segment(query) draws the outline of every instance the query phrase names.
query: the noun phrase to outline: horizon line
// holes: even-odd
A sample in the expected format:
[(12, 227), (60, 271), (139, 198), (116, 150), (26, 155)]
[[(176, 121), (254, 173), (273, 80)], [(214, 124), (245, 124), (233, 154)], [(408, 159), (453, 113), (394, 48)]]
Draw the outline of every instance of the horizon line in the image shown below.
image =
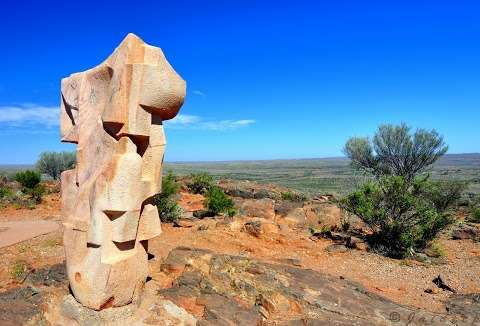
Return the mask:
[[(195, 161), (185, 160), (179, 160), (165, 161), (165, 163), (178, 164), (191, 163), (217, 163), (240, 162), (253, 162), (272, 161), (276, 161), (313, 160), (317, 160), (348, 159), (346, 156), (329, 156), (325, 157), (315, 157), (293, 158), (286, 158), (264, 159), (243, 159), (221, 160), (199, 160)], [(36, 163), (0, 163), (0, 167), (19, 166), (34, 166)], [(480, 155), (480, 152), (468, 152), (464, 153), (447, 153), (443, 156), (468, 155)]]

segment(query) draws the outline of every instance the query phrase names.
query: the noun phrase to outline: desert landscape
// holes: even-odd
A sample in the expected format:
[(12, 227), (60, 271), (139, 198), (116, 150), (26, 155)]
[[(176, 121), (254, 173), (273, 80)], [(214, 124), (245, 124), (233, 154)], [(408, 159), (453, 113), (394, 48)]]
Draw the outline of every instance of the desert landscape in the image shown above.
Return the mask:
[(90, 1), (49, 3), (29, 0), (4, 2), (0, 10), (2, 72), (0, 76), (0, 326), (261, 326), (480, 325), (480, 113), (479, 109), (480, 5), (474, 2), (404, 1), (161, 1)]
[[(180, 218), (173, 223), (162, 223), (163, 234), (149, 243), (154, 258), (149, 260), (150, 282), (162, 289), (158, 294), (159, 298), (170, 300), (199, 321), (204, 320), (212, 325), (225, 324), (252, 325), (262, 322), (269, 324), (314, 324), (318, 322), (376, 324), (380, 313), (387, 322), (398, 315), (402, 322), (424, 318), (433, 324), (453, 323), (474, 324), (478, 307), (480, 264), (479, 224), (468, 222), (468, 206), (458, 206), (456, 213), (457, 222), (441, 233), (434, 246), (414, 256), (403, 259), (392, 259), (371, 251), (360, 233), (368, 228), (358, 218), (351, 221), (351, 230), (345, 233), (341, 229), (344, 213), (337, 205), (338, 197), (329, 185), (299, 198), (290, 198), (284, 194), (301, 194), (299, 190), (278, 185), (291, 180), (288, 170), (300, 174), (301, 167), (314, 170), (316, 175), (339, 176), (331, 171), (351, 171), (341, 160), (300, 160), (290, 161), (203, 163), (172, 163), (166, 166), (176, 172), (180, 187), (177, 199), (182, 211)], [(61, 224), (59, 182), (47, 181), (48, 194), (34, 207), (20, 207), (14, 204), (4, 205), (0, 211), (0, 222), (52, 221), (59, 225), (55, 231), (2, 248), (0, 276), (2, 324), (8, 325), (17, 323), (48, 324), (59, 312), (54, 310), (68, 292), (66, 277)], [(216, 178), (213, 182), (233, 197), (238, 214), (232, 218), (227, 216), (197, 217), (204, 208), (204, 195), (191, 192), (192, 174), (208, 171), (217, 176), (227, 174), (235, 179)], [(473, 186), (466, 196), (474, 196), (479, 156), (469, 154), (470, 161), (462, 157), (462, 166), (455, 165), (455, 155), (434, 167), (434, 175), (445, 175), (444, 171), (458, 171), (460, 175), (470, 176)], [(320, 286), (322, 291), (331, 291), (318, 298), (322, 303), (322, 308), (303, 296), (298, 297), (291, 286), (298, 278), (307, 285), (315, 296), (315, 287)], [(276, 184), (261, 180), (254, 181), (237, 177), (266, 175), (262, 169), (274, 169), (280, 175)], [(377, 312), (356, 311), (354, 307), (361, 303), (384, 306)], [(279, 281), (290, 285), (281, 289), (264, 276), (282, 272)], [(443, 289), (433, 282), (439, 275), (451, 290)], [(11, 167), (4, 173), (12, 173), (17, 168)], [(464, 232), (466, 227), (475, 231), (471, 234)], [(213, 273), (212, 268), (218, 268), (219, 275)], [(256, 165), (260, 169), (245, 168)], [(282, 183), (281, 175), (287, 175)]]

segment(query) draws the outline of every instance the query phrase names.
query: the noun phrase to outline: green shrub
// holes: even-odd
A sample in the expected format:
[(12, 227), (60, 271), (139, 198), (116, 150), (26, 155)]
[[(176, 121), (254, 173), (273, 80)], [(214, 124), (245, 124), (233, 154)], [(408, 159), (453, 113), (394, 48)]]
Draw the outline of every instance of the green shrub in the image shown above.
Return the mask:
[(162, 189), (161, 196), (171, 198), (169, 197), (175, 196), (177, 195), (180, 189), (180, 185), (177, 181), (177, 177), (175, 176), (171, 170), (169, 170), (167, 174), (162, 178)]
[(367, 183), (341, 201), (341, 205), (343, 209), (360, 217), (372, 229), (372, 234), (369, 239), (372, 248), (381, 253), (394, 258), (401, 258), (406, 256), (413, 250), (421, 249), (441, 231), (453, 221), (447, 211), (450, 206), (454, 204), (455, 200), (449, 200), (447, 204), (443, 197), (445, 193), (456, 193), (457, 189), (448, 189), (446, 184), (440, 185), (429, 180), (428, 177), (415, 179), (412, 186), (403, 176), (388, 176)]
[(26, 171), (22, 171), (15, 174), (15, 180), (21, 184), (23, 188), (33, 189), (34, 188), (39, 184), (41, 180), (41, 176), (38, 172), (30, 170), (24, 170)]
[(65, 152), (44, 152), (39, 155), (39, 158), (36, 164), (37, 169), (42, 173), (46, 174), (50, 176), (55, 180), (59, 179), (62, 172), (66, 170), (73, 169), (76, 164), (76, 152)]
[(232, 199), (226, 195), (222, 189), (213, 185), (207, 192), (205, 196), (206, 198), (204, 204), (207, 210), (217, 215), (221, 213), (225, 214), (229, 216), (233, 216), (237, 213), (234, 208), (234, 203)]
[(410, 184), (418, 174), (423, 172), (447, 152), (448, 148), (443, 141), (443, 137), (434, 130), (429, 131), (422, 129), (417, 129), (412, 135), (411, 128), (403, 123), (399, 125), (380, 125), (372, 140), (364, 137), (354, 137), (349, 139), (344, 148), (344, 152), (351, 161), (353, 167), (376, 177), (396, 175), (401, 176)]
[(471, 211), (471, 216), (469, 220), (472, 222), (476, 223), (480, 223), (480, 207), (473, 207)]
[(181, 208), (173, 199), (169, 198), (161, 198), (155, 202), (156, 205), (159, 212), (159, 216), (161, 221), (165, 223), (172, 223), (178, 221), (181, 216), (182, 212)]
[(303, 202), (307, 200), (307, 198), (304, 194), (296, 192), (291, 191), (281, 192), (281, 198), (284, 200), (292, 201), (297, 202)]
[(42, 199), (42, 198), (46, 191), (44, 186), (40, 184), (37, 184), (35, 187), (31, 188), (25, 188), (22, 190), (25, 194), (30, 196), (35, 202), (36, 203), (40, 203)]
[(162, 182), (162, 192), (154, 197), (153, 201), (157, 208), (161, 221), (165, 223), (172, 223), (177, 221), (180, 217), (182, 213), (182, 209), (178, 205), (176, 201), (176, 197), (179, 191), (180, 187), (173, 172), (169, 171), (166, 176), (163, 177)]
[(472, 201), (469, 206), (470, 206), (470, 215), (468, 219), (471, 222), (476, 223), (480, 223), (480, 195), (477, 195)]
[(205, 172), (199, 172), (201, 173), (197, 173), (191, 174), (191, 181), (187, 186), (190, 191), (195, 194), (205, 194), (213, 185), (212, 186), (213, 180), (214, 180), (212, 176)]
[(0, 200), (3, 199), (7, 199), (12, 197), (13, 195), (13, 194), (12, 190), (6, 187), (2, 186), (1, 188), (0, 186)]

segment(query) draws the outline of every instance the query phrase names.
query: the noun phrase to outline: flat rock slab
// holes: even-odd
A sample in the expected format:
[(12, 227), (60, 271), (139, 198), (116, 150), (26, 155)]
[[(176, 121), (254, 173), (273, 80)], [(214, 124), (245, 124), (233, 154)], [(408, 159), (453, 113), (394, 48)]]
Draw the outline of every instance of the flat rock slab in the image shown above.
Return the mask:
[(41, 221), (30, 221), (8, 222), (0, 222), (0, 248), (6, 247), (41, 235), (50, 233), (56, 231), (60, 226), (58, 222), (39, 220)]

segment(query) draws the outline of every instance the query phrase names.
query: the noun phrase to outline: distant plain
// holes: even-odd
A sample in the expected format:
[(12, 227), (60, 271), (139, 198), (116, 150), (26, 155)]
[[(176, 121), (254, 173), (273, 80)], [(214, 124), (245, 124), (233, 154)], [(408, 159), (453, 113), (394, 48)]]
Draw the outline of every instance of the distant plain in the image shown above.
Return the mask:
[[(351, 168), (347, 158), (337, 158), (299, 159), (277, 160), (241, 161), (211, 162), (167, 162), (164, 166), (164, 172), (170, 170), (179, 175), (187, 175), (191, 173), (204, 171), (209, 173), (218, 179), (248, 180), (263, 183), (271, 183), (280, 185), (312, 195), (330, 193), (338, 195), (343, 195), (349, 192), (359, 184), (365, 181), (367, 177)], [(447, 180), (455, 179), (469, 182), (468, 192), (475, 193), (480, 193), (480, 153), (473, 154), (448, 154), (440, 159), (429, 172), (434, 179)], [(0, 174), (12, 174), (21, 169), (33, 168), (33, 165), (0, 165)]]

